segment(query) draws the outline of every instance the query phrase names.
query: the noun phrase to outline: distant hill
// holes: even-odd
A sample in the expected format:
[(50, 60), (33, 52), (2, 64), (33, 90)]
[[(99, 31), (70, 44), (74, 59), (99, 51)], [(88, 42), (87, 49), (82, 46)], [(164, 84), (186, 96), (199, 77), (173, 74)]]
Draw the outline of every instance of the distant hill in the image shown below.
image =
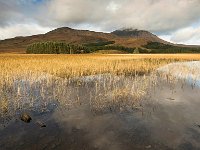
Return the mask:
[[(30, 36), (22, 37), (17, 37), (9, 39), (4, 40), (0, 40), (0, 52), (7, 53), (13, 52), (14, 53), (25, 53), (27, 46), (34, 43), (41, 42), (53, 41), (58, 42), (64, 42), (68, 44), (89, 45), (100, 45), (103, 43), (109, 43), (109, 46), (120, 46), (130, 48), (141, 48), (148, 49), (144, 46), (149, 44), (150, 43), (158, 43), (170, 45), (175, 45), (161, 39), (155, 35), (147, 31), (141, 30), (125, 29), (121, 30), (117, 30), (110, 33), (97, 32), (86, 30), (78, 30), (66, 27), (61, 27), (46, 33), (47, 34), (42, 34)], [(179, 46), (183, 47), (186, 45), (180, 45)]]

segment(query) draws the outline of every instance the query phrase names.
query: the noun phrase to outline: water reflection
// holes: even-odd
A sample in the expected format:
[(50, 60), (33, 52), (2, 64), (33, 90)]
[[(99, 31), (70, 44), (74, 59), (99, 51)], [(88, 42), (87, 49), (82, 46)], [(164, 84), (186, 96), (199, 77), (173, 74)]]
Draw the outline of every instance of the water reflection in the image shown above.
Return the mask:
[[(108, 74), (84, 77), (67, 80), (59, 78), (43, 78), (39, 80), (34, 79), (34, 82), (18, 80), (13, 87), (7, 87), (5, 90), (11, 89), (10, 95), (5, 95), (9, 99), (3, 103), (10, 106), (7, 111), (1, 118), (2, 125), (0, 129), (0, 149), (71, 149), (75, 150), (84, 149), (90, 150), (97, 149), (108, 149), (112, 150), (131, 149), (167, 149), (200, 149), (200, 120), (199, 115), (200, 111), (199, 106), (200, 89), (196, 86), (191, 86), (185, 78), (179, 78), (181, 71), (176, 68), (178, 74), (171, 72), (164, 67), (158, 70), (163, 73), (158, 76), (154, 74), (147, 76), (130, 77), (120, 76), (115, 76)], [(32, 120), (29, 124), (22, 122), (19, 118), (20, 113), (26, 111), (31, 115)], [(38, 120), (46, 123), (46, 128), (42, 128), (37, 125)], [(17, 98), (17, 104), (11, 105), (11, 99)], [(2, 118), (11, 118), (3, 123)], [(186, 72), (186, 69), (182, 69), (178, 63), (180, 69)], [(195, 67), (193, 76), (197, 71)], [(198, 82), (198, 76), (194, 77)], [(170, 69), (170, 65), (166, 68)], [(198, 62), (191, 62), (195, 64)]]
[(192, 84), (195, 86), (196, 86), (200, 87), (200, 61), (190, 61), (188, 62), (178, 62), (169, 64), (158, 69), (158, 71), (163, 73), (166, 74), (174, 76), (176, 78), (178, 78), (186, 81), (187, 83)]

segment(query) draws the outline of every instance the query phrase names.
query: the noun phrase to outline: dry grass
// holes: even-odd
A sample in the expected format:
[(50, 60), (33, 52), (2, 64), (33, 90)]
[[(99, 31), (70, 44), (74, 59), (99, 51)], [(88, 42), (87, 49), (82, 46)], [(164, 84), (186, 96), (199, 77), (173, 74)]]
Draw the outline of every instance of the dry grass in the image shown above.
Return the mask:
[(163, 55), (159, 54), (155, 55), (99, 55), (22, 55), (7, 54), (5, 55), (0, 55), (0, 59), (1, 77), (9, 76), (12, 75), (16, 76), (17, 75), (32, 74), (40, 72), (43, 72), (62, 77), (71, 77), (88, 75), (97, 74), (107, 73), (118, 74), (128, 74), (143, 73), (147, 73), (157, 68), (162, 65), (172, 62), (176, 60), (182, 61), (187, 60), (200, 60), (200, 55), (194, 54), (182, 54), (178, 55), (168, 54)]
[[(135, 101), (138, 101), (143, 98), (148, 91), (147, 90), (149, 83), (154, 84), (154, 78), (150, 83), (145, 77), (141, 79), (139, 76), (148, 74), (159, 67), (174, 61), (196, 60), (200, 60), (200, 55), (196, 54), (184, 54), (174, 55), (172, 54), (142, 55), (137, 54), (135, 55), (118, 54), (108, 55), (41, 55), (5, 54), (0, 54), (0, 97), (4, 99), (0, 103), (0, 112), (10, 112), (15, 113), (15, 110), (22, 109), (26, 107), (34, 107), (35, 102), (40, 103), (42, 109), (48, 105), (49, 101), (56, 100), (66, 106), (77, 104), (81, 104), (81, 95), (78, 95), (82, 89), (80, 88), (83, 81), (78, 78), (75, 83), (73, 80), (78, 77), (83, 77), (89, 75), (108, 74), (113, 77), (106, 76), (102, 83), (101, 79), (93, 82), (95, 83), (94, 89), (90, 84), (84, 86), (85, 89), (90, 89), (91, 91), (87, 91), (88, 93), (94, 90), (93, 95), (89, 98), (92, 109), (99, 110), (114, 106), (119, 109), (128, 105), (135, 105)], [(123, 76), (123, 78), (114, 79), (116, 75)], [(124, 76), (133, 76), (129, 81)]]

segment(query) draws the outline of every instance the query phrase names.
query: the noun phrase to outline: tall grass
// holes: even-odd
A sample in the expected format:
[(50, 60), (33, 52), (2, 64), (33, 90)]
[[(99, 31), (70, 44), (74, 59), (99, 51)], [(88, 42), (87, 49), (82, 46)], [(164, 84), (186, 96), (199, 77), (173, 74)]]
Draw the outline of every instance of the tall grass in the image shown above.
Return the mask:
[(28, 74), (31, 75), (43, 72), (62, 77), (71, 77), (88, 75), (105, 73), (120, 74), (128, 74), (143, 73), (147, 73), (165, 64), (172, 62), (176, 60), (180, 61), (189, 60), (200, 60), (200, 55), (180, 54), (182, 55), (11, 55), (7, 55), (0, 55), (0, 61), (1, 77), (10, 79), (11, 75), (16, 76)]
[[(9, 54), (3, 55), (0, 55), (0, 111), (2, 115), (9, 114), (15, 114), (18, 110), (22, 110), (27, 108), (40, 109), (40, 111), (45, 111), (51, 102), (56, 102), (70, 108), (84, 103), (85, 99), (89, 100), (90, 107), (94, 112), (103, 111), (108, 109), (115, 110), (119, 110), (133, 108), (139, 100), (140, 101), (148, 92), (148, 88), (156, 82), (154, 77), (151, 81), (145, 77), (148, 75), (159, 67), (169, 63), (177, 61), (196, 60), (200, 60), (200, 55), (187, 54), (173, 55), (168, 54), (166, 55), (21, 55)], [(97, 75), (89, 82), (86, 81), (89, 79), (84, 76)], [(87, 94), (82, 94), (83, 90)]]

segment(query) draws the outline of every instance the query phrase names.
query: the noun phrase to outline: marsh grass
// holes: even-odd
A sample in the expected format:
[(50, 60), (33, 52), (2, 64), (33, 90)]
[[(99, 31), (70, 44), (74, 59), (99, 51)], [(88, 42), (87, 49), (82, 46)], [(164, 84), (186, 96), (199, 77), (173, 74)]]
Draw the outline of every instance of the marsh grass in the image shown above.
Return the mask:
[(149, 87), (149, 80), (144, 76), (140, 77), (114, 76), (111, 75), (106, 77), (107, 82), (106, 80), (102, 81), (99, 82), (99, 86), (96, 86), (95, 94), (92, 96), (90, 96), (91, 100), (90, 101), (90, 105), (93, 111), (93, 112), (97, 113), (110, 112), (110, 111), (114, 112), (131, 111), (140, 106), (140, 100), (145, 98), (146, 95)]
[[(19, 111), (26, 109), (31, 109), (39, 111), (48, 111), (54, 106), (59, 104), (68, 108), (77, 107), (84, 104), (88, 104), (91, 110), (96, 113), (110, 110), (115, 111), (129, 110), (139, 106), (141, 99), (145, 99), (148, 94), (148, 89), (153, 87), (156, 83), (155, 70), (160, 67), (169, 63), (173, 62), (191, 60), (200, 60), (200, 55), (187, 54), (175, 55), (93, 55), (21, 55), (7, 54), (5, 55), (0, 55), (0, 108), (1, 114), (6, 114), (8, 113), (12, 115)], [(169, 76), (165, 75), (166, 79), (171, 82), (175, 81)], [(150, 79), (146, 77), (150, 75)]]

